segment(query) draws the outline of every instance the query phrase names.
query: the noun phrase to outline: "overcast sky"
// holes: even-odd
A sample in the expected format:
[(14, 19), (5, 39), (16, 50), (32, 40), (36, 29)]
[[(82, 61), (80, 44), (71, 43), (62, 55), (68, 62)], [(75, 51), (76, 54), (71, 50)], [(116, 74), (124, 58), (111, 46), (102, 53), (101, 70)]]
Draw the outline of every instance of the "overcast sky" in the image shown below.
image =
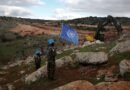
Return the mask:
[(70, 19), (83, 17), (92, 16), (105, 16), (109, 15), (118, 16), (125, 16), (130, 17), (130, 0), (0, 0), (0, 16), (12, 16), (28, 18), (48, 19)]

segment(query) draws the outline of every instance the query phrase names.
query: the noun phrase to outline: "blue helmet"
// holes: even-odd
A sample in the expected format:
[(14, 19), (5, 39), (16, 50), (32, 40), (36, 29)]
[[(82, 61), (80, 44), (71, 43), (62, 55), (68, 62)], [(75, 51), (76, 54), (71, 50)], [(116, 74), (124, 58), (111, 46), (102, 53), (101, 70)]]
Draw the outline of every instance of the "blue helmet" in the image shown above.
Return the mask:
[(49, 45), (55, 43), (54, 39), (49, 39), (48, 42)]
[(35, 50), (35, 55), (39, 55), (38, 56), (42, 54), (41, 50), (38, 48)]

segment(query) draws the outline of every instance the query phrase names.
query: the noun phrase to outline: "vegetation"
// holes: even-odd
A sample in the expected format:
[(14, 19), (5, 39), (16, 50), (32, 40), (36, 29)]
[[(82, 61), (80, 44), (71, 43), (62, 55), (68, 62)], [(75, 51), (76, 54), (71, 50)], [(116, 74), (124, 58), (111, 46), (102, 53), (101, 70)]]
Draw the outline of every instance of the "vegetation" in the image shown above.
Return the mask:
[(100, 82), (104, 82), (105, 75), (102, 75), (99, 80), (95, 77), (89, 77), (87, 80), (94, 84), (98, 84)]
[[(96, 30), (96, 27), (79, 26), (81, 25), (79, 24), (97, 25), (99, 21), (99, 20), (103, 21), (107, 18), (103, 17), (89, 17), (76, 19), (72, 20), (68, 20), (64, 21), (65, 20), (58, 21), (54, 21), (35, 19), (29, 19), (10, 17), (0, 17), (0, 64), (1, 65), (7, 64), (8, 62), (12, 62), (15, 60), (21, 60), (25, 59), (26, 56), (33, 55), (36, 48), (39, 47), (43, 47), (43, 53), (45, 49), (46, 51), (47, 45), (47, 40), (50, 38), (54, 38), (56, 41), (57, 50), (63, 49), (62, 43), (60, 41), (58, 37), (53, 35), (44, 35), (34, 36), (20, 37), (18, 34), (14, 33), (8, 31), (12, 28), (13, 28), (19, 23), (27, 24), (39, 27), (43, 24), (51, 26), (58, 27), (60, 26), (62, 22), (72, 25), (72, 27), (76, 28), (77, 29), (88, 30), (93, 31), (91, 30)], [(114, 65), (119, 65), (120, 61), (126, 59), (130, 59), (130, 55), (129, 54), (130, 52), (125, 52), (123, 53), (115, 53), (113, 56), (109, 57), (109, 62), (106, 64), (94, 67), (95, 71), (90, 69), (87, 67), (87, 71), (89, 69), (90, 71), (89, 75), (91, 76), (84, 75), (83, 71), (86, 70), (86, 67), (82, 69), (82, 66), (73, 67), (64, 67), (58, 72), (58, 76), (57, 76), (59, 80), (57, 80), (50, 82), (47, 78), (43, 79), (40, 80), (26, 88), (26, 86), (24, 85), (19, 87), (23, 88), (30, 89), (34, 87), (37, 88), (41, 87), (41, 90), (42, 90), (44, 86), (48, 89), (48, 87), (51, 88), (51, 89), (75, 80), (84, 79), (89, 81), (94, 84), (104, 81), (104, 75), (100, 77), (99, 81), (96, 77), (96, 76), (98, 69), (111, 66)], [(89, 46), (85, 46), (87, 47), (73, 49), (65, 51), (64, 51), (56, 56), (56, 59), (62, 58), (62, 57), (70, 55), (73, 59), (75, 56), (75, 54), (71, 54), (76, 50), (79, 50), (79, 52), (95, 52), (102, 51), (107, 53), (115, 46), (115, 42), (112, 42), (108, 43), (100, 44), (96, 44)], [(9, 68), (9, 72), (8, 74), (4, 76), (5, 75), (1, 76), (4, 77), (9, 80), (3, 84), (6, 84), (12, 82), (16, 79), (20, 79), (21, 77), (26, 76), (23, 74), (28, 74), (32, 73), (35, 69), (35, 65), (33, 61), (31, 64), (32, 65), (26, 66), (22, 65), (11, 68)], [(130, 18), (122, 17), (115, 17), (124, 25), (130, 25)], [(46, 63), (46, 59), (43, 55), (41, 63), (43, 65), (47, 64)], [(130, 77), (130, 73), (128, 72), (129, 73), (125, 73), (124, 78), (128, 79)], [(25, 73), (20, 75), (19, 72), (21, 71), (25, 71)], [(120, 73), (115, 70), (115, 74)], [(17, 84), (16, 82), (16, 88), (18, 84), (20, 84), (22, 83), (20, 82)], [(73, 78), (68, 76), (72, 76), (73, 74)], [(2, 81), (0, 84), (3, 83)], [(81, 73), (76, 73), (79, 72)]]
[(115, 45), (115, 43), (106, 43), (102, 44), (96, 44), (88, 46), (83, 47), (85, 48), (80, 48), (79, 51), (82, 52), (96, 52), (100, 51), (107, 52), (108, 54), (109, 50), (111, 50)]
[(56, 57), (57, 59), (61, 58), (65, 56), (69, 56), (73, 51), (74, 50), (69, 50), (62, 52), (62, 53), (57, 55)]
[(115, 53), (113, 56), (109, 57), (109, 61), (110, 60), (108, 64), (110, 65), (114, 65), (119, 64), (122, 60), (127, 59), (125, 60), (129, 59), (128, 60), (130, 59), (130, 54), (129, 56), (130, 52), (124, 52), (122, 53)]

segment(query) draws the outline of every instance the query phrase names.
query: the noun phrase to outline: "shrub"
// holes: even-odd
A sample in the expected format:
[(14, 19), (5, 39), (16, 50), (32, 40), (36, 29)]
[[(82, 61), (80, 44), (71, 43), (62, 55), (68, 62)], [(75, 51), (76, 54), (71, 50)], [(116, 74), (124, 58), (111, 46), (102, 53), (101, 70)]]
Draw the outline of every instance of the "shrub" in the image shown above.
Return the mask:
[(14, 33), (10, 32), (4, 32), (3, 34), (2, 32), (1, 38), (2, 42), (13, 41), (11, 40), (16, 40), (16, 35)]

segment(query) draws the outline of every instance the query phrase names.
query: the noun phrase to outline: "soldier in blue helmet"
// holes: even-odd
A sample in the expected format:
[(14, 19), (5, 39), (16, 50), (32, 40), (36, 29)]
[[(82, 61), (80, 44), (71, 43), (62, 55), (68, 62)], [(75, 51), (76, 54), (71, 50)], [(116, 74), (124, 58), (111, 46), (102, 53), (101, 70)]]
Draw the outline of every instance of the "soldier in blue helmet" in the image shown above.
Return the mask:
[(41, 57), (42, 53), (40, 49), (41, 48), (37, 48), (34, 54), (35, 66), (36, 70), (40, 68), (41, 66)]
[(55, 60), (56, 54), (55, 41), (53, 39), (49, 39), (48, 42), (47, 56), (47, 61), (48, 61), (47, 65), (48, 77), (49, 80), (54, 80), (55, 70)]

